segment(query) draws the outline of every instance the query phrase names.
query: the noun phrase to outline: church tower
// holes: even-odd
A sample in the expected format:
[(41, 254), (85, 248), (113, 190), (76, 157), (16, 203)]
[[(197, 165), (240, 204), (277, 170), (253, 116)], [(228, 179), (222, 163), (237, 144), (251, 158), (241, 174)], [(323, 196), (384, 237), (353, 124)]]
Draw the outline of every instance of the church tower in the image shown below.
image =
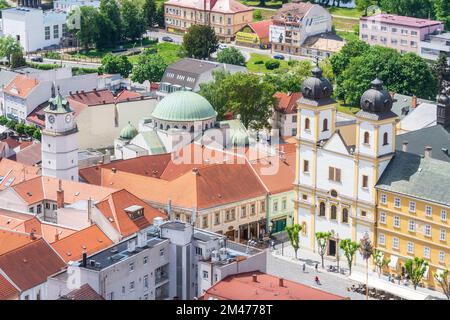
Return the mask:
[(78, 181), (78, 164), (77, 127), (72, 110), (67, 100), (63, 98), (59, 91), (59, 86), (57, 95), (55, 95), (55, 87), (53, 84), (52, 89), (52, 97), (49, 101), (49, 105), (44, 109), (45, 117), (45, 128), (42, 132), (42, 140), (41, 144), (42, 152), (42, 175), (60, 179)]

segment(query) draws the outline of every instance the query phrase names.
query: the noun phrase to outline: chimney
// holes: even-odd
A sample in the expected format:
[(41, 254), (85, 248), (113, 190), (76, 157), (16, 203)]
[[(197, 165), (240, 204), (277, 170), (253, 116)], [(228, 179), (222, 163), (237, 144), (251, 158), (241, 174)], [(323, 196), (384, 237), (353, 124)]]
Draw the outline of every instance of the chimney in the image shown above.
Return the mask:
[(116, 173), (117, 169), (116, 168), (112, 168), (111, 171), (114, 173)]
[(64, 206), (64, 191), (62, 189), (62, 183), (60, 179), (59, 181), (59, 186), (57, 192), (57, 208), (63, 208)]
[(197, 168), (193, 168), (192, 171), (193, 174), (198, 175), (199, 173), (199, 169)]
[(252, 276), (252, 281), (255, 282), (259, 282), (257, 280), (257, 276), (258, 275), (254, 274)]
[(425, 146), (425, 150), (424, 154), (426, 158), (431, 158), (432, 156), (432, 147), (430, 146)]
[(82, 257), (82, 267), (86, 268), (87, 266), (87, 254), (86, 250), (83, 250)]
[(412, 97), (411, 104), (411, 106), (413, 109), (417, 107), (417, 98), (414, 94)]
[(35, 240), (36, 238), (35, 234), (35, 230), (33, 228), (30, 233), (30, 238), (31, 240)]
[(279, 285), (280, 287), (284, 287), (284, 279), (283, 278), (279, 278)]
[(408, 148), (408, 141), (403, 141), (402, 146), (402, 150), (403, 152), (407, 152)]
[(56, 231), (55, 236), (55, 242), (59, 241), (59, 231)]

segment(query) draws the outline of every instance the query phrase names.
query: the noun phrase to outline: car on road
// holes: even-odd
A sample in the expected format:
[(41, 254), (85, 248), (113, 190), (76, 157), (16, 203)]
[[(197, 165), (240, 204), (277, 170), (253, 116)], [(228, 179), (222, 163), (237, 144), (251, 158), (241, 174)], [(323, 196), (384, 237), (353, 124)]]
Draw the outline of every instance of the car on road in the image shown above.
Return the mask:
[(166, 42), (173, 42), (174, 41), (171, 37), (167, 36), (163, 36), (165, 37), (162, 37), (162, 40)]
[(30, 60), (33, 62), (43, 62), (43, 58), (40, 56), (34, 56), (33, 58), (32, 56)]
[(222, 43), (220, 43), (218, 47), (220, 50), (224, 50), (225, 49), (229, 47), (225, 44), (223, 43)]
[(282, 55), (280, 54), (275, 54), (273, 57), (274, 59), (283, 60), (286, 58)]

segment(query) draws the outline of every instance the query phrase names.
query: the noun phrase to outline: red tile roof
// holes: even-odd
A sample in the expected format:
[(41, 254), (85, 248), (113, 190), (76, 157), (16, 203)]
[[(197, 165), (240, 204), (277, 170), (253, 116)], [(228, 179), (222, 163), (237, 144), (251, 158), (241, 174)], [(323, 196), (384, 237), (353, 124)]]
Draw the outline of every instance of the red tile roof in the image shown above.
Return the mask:
[(290, 92), (288, 93), (278, 92), (274, 94), (274, 96), (277, 100), (277, 104), (275, 107), (276, 110), (285, 114), (293, 114), (297, 113), (297, 101), (302, 97), (302, 93), (300, 92)]
[[(167, 218), (166, 215), (154, 208), (149, 206), (148, 204), (126, 190), (121, 190), (111, 194), (95, 205), (121, 235), (125, 237), (133, 234), (142, 229), (147, 227), (153, 223), (153, 219), (157, 217)], [(124, 209), (135, 205), (143, 208), (143, 216), (133, 220)]]
[(265, 20), (261, 21), (252, 23), (249, 24), (250, 28), (257, 34), (260, 40), (266, 39), (270, 37), (269, 36), (270, 25), (273, 25), (272, 20)]
[[(343, 300), (347, 298), (329, 293), (321, 290), (288, 280), (283, 279), (283, 286), (280, 286), (280, 278), (264, 273), (258, 271), (238, 274), (229, 276), (217, 283), (206, 291), (206, 293), (199, 299), (206, 300), (209, 298), (213, 298), (221, 300)], [(253, 275), (256, 275), (256, 282), (253, 281)]]
[(44, 239), (39, 239), (16, 249), (0, 255), (0, 269), (19, 287), (21, 291), (25, 291), (45, 282), (48, 277), (60, 271), (65, 267), (65, 263), (45, 241)]
[(386, 23), (403, 26), (413, 27), (420, 28), (443, 24), (443, 22), (434, 20), (416, 18), (414, 17), (402, 16), (391, 14), (383, 13), (378, 14), (367, 17), (361, 17), (361, 20), (373, 21), (377, 22)]
[(26, 244), (30, 243), (36, 240), (36, 238), (33, 239), (30, 235), (31, 234), (8, 230), (4, 230), (0, 229), (0, 255), (22, 246)]
[(51, 245), (66, 262), (80, 260), (82, 257), (83, 250), (86, 250), (87, 254), (90, 255), (95, 253), (113, 244), (113, 243), (103, 232), (97, 225), (93, 225), (82, 230), (75, 232), (64, 238), (51, 244)]
[(20, 146), (21, 144), (21, 142), (11, 137), (9, 137), (7, 138), (2, 140), (2, 142), (7, 143), (10, 148), (13, 149), (14, 149)]
[(9, 181), (11, 181), (10, 186), (16, 185), (24, 181), (32, 179), (38, 177), (40, 173), (40, 168), (38, 167), (24, 164), (5, 158), (0, 158), (0, 177), (3, 177), (0, 182), (0, 191), (8, 187), (7, 185)]
[(42, 159), (41, 147), (41, 143), (33, 143), (25, 146), (23, 142), (20, 147), (22, 149), (8, 159), (10, 159), (23, 164), (32, 166), (41, 163)]
[(61, 297), (60, 300), (104, 300), (104, 298), (100, 295), (88, 284), (84, 284), (78, 289), (72, 291), (64, 296)]
[(21, 98), (26, 98), (39, 83), (38, 80), (24, 75), (17, 75), (15, 79), (13, 80), (4, 88), (4, 92), (11, 95), (17, 96)]
[(14, 285), (9, 282), (4, 276), (0, 274), (0, 300), (6, 300), (18, 298), (19, 292), (14, 286)]

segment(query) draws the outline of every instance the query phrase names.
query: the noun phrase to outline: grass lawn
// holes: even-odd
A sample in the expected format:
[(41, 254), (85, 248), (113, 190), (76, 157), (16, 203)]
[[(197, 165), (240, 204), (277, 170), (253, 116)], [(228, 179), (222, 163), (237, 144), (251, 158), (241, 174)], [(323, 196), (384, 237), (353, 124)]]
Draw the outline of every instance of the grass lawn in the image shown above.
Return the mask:
[[(289, 69), (287, 61), (282, 60), (278, 60), (280, 61), (280, 66), (279, 68), (274, 70), (270, 70), (266, 69), (264, 62), (268, 61), (268, 60), (272, 59), (271, 56), (267, 55), (252, 53), (250, 55), (251, 57), (249, 61), (247, 61), (246, 67), (250, 72), (259, 73), (268, 73), (281, 69)], [(263, 61), (264, 63), (262, 64), (255, 64), (256, 61)]]
[(355, 18), (359, 19), (364, 13), (364, 12), (359, 10), (355, 8), (342, 8), (332, 7), (327, 10), (333, 15), (343, 16), (351, 18)]
[[(266, 3), (264, 7), (269, 8), (277, 9), (281, 7), (282, 5), (282, 1), (266, 1)], [(255, 7), (260, 6), (260, 1), (257, 0), (255, 1), (240, 0), (238, 1), (242, 3), (245, 5)]]
[[(180, 50), (181, 46), (177, 44), (169, 43), (158, 43), (156, 46), (158, 54), (162, 56), (168, 64), (171, 64), (181, 59), (178, 55), (178, 51)], [(136, 56), (132, 56), (128, 57), (131, 63), (136, 63), (138, 59), (139, 55), (134, 55)], [(153, 47), (155, 46), (151, 46), (149, 47)]]
[(343, 38), (343, 39), (347, 41), (354, 40), (358, 40), (359, 38), (359, 36), (353, 32), (340, 31), (336, 31), (336, 34)]
[(338, 111), (344, 113), (352, 115), (356, 114), (356, 113), (361, 109), (357, 107), (347, 106), (343, 104), (343, 101), (339, 100), (338, 100)]
[(255, 9), (254, 13), (257, 10), (261, 12), (261, 19), (255, 19), (255, 18), (252, 20), (257, 21), (268, 20), (276, 13), (272, 10), (269, 10), (261, 8), (262, 9)]

